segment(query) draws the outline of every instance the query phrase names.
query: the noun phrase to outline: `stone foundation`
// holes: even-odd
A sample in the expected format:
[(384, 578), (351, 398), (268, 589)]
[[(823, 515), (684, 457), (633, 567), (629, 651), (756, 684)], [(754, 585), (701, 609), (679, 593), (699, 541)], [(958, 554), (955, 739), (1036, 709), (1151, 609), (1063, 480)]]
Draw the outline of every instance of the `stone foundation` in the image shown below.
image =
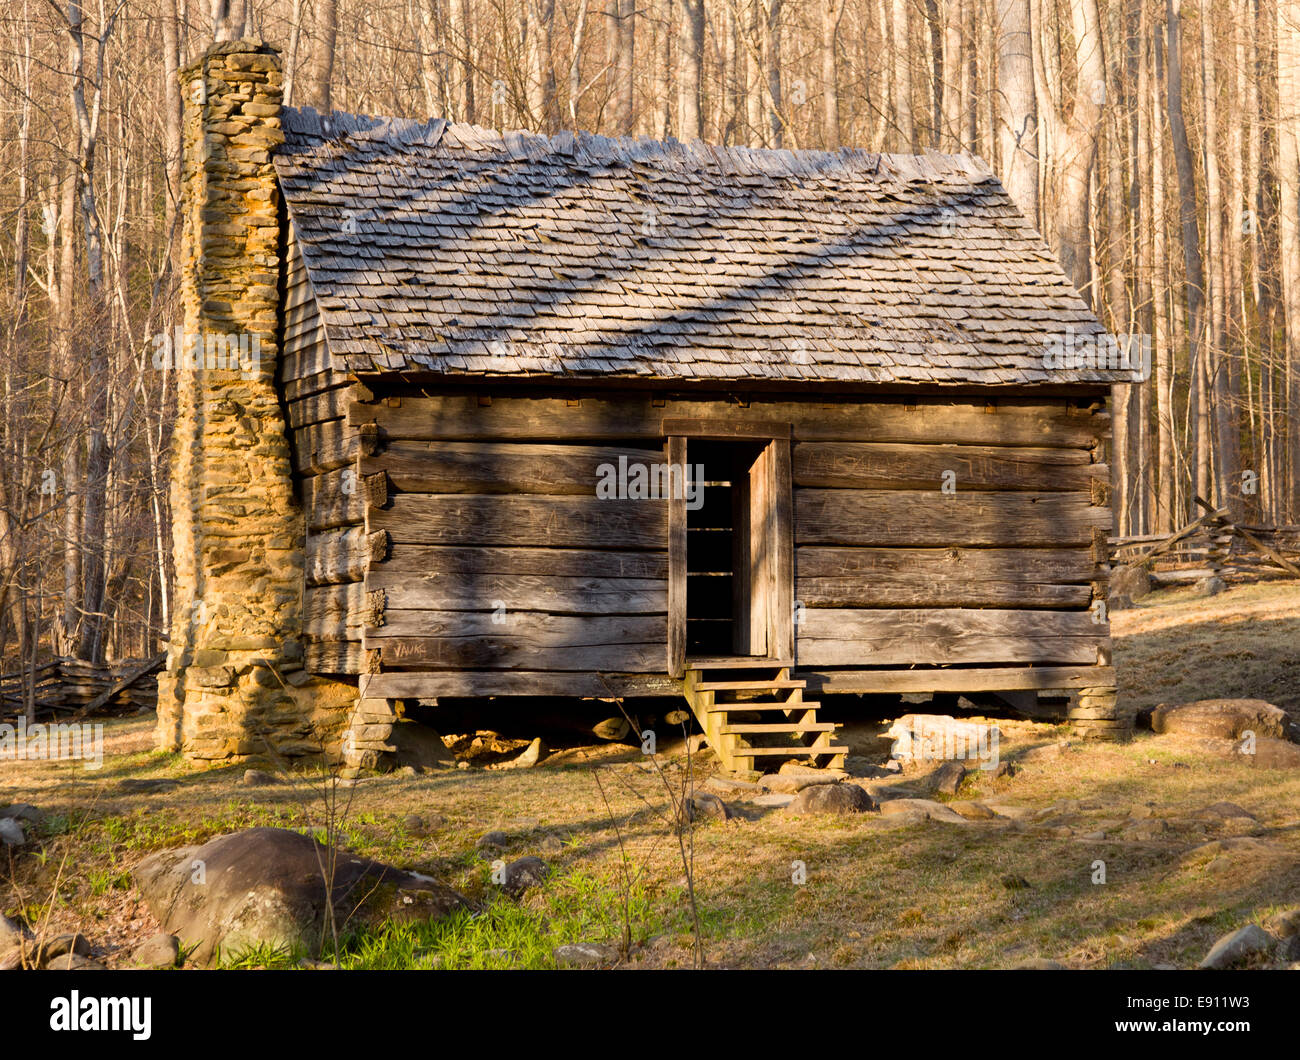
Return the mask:
[(178, 396), (171, 475), (175, 592), (166, 673), (159, 678), (158, 746), (199, 762), (219, 763), (337, 753), (357, 695), (356, 686), (308, 675), (303, 668), (304, 514), (293, 493), (287, 427), (276, 386), (281, 239), (279, 194), (270, 154), (281, 141), (282, 72), (277, 51), (258, 41), (219, 42), (179, 73), (184, 93), (181, 286), (184, 314), (183, 340), (162, 354), (160, 368), (175, 372)]

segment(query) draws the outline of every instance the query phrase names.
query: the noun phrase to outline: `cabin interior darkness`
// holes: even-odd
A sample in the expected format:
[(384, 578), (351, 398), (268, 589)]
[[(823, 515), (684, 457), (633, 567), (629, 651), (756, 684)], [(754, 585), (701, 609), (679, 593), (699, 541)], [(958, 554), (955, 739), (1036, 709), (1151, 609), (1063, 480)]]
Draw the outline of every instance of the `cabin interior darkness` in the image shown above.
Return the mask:
[(763, 449), (763, 443), (688, 439), (687, 446), (688, 466), (704, 465), (703, 505), (687, 511), (687, 655), (712, 657), (734, 655), (765, 654), (766, 645), (752, 643), (749, 620), (751, 584), (751, 516), (753, 467)]

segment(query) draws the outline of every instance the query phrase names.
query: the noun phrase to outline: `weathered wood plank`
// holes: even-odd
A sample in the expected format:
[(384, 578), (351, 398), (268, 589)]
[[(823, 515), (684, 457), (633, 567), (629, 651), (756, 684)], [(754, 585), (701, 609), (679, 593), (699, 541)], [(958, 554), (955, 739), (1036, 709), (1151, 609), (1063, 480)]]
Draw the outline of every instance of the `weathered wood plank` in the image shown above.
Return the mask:
[(464, 612), (397, 611), (385, 614), (385, 626), (366, 629), (364, 645), (380, 649), (383, 665), (394, 667), (426, 666), (437, 669), (513, 669), (640, 672), (663, 673), (667, 625), (665, 616), (560, 616), (529, 612), (484, 613)]
[(325, 472), (351, 464), (357, 457), (363, 446), (361, 433), (355, 428), (346, 426), (342, 419), (313, 424), (293, 431), (293, 437), (298, 470), (315, 473)]
[(351, 402), (354, 388), (345, 382), (314, 393), (304, 394), (287, 402), (288, 423), (291, 428), (296, 429), (329, 420), (340, 419), (344, 416), (347, 406)]
[[(668, 575), (667, 600), (667, 672), (671, 677), (680, 678), (684, 675), (687, 637), (687, 513), (684, 496), (670, 496), (668, 503), (667, 547)], [(687, 443), (685, 437), (673, 436), (665, 441), (665, 452), (669, 466), (685, 468), (687, 457)]]
[(303, 479), (303, 503), (310, 531), (321, 531), (338, 527), (363, 523), (366, 515), (367, 496), (356, 467), (344, 467), (320, 474), (310, 475)]
[(763, 440), (792, 437), (792, 427), (789, 421), (761, 421), (748, 416), (736, 418), (731, 406), (719, 405), (712, 415), (689, 417), (672, 416), (663, 418), (661, 430), (665, 436), (679, 435), (690, 438), (729, 440)]
[(447, 572), (468, 577), (473, 576), (541, 575), (555, 577), (576, 577), (648, 579), (668, 579), (668, 559), (665, 551), (623, 551), (568, 548), (511, 548), (432, 546), (408, 544), (393, 544), (385, 561), (375, 563), (374, 572), (415, 573)]
[(799, 489), (795, 491), (796, 543), (872, 546), (1074, 546), (1092, 542), (1094, 531), (1108, 531), (1111, 523), (1110, 509), (1091, 505), (1088, 495), (1071, 493), (971, 492), (946, 495), (933, 491), (839, 490)]
[(386, 591), (388, 621), (398, 610), (491, 611), (500, 607), (509, 611), (538, 611), (559, 614), (666, 614), (668, 580), (585, 577), (561, 577), (550, 575), (484, 574), (454, 571), (416, 575), (409, 572), (388, 571), (382, 568), (371, 570), (366, 579), (367, 588)]
[(662, 675), (652, 674), (610, 674), (531, 671), (455, 671), (411, 672), (396, 671), (359, 677), (362, 695), (373, 698), (406, 699), (449, 697), (522, 696), (557, 696), (606, 699), (616, 696), (639, 697), (675, 696), (681, 695), (681, 682)]
[(354, 403), (349, 410), (350, 424), (376, 423), (390, 439), (486, 441), (527, 440), (619, 441), (662, 438), (664, 419), (723, 419), (738, 424), (791, 423), (795, 440), (951, 443), (1016, 446), (1091, 448), (1109, 431), (1107, 417), (1072, 408), (1062, 400), (1001, 399), (989, 412), (981, 401), (930, 398), (907, 399), (883, 396), (859, 400), (795, 400), (753, 396), (746, 408), (724, 400), (680, 397), (657, 399), (650, 395), (606, 392), (576, 400), (559, 397), (517, 397), (495, 392), (491, 404), (480, 404), (476, 393), (458, 392), (420, 397), (402, 397), (399, 405)]
[(379, 619), (382, 606), (382, 594), (369, 592), (362, 582), (307, 587), (304, 596), (304, 635), (312, 640), (324, 641), (361, 640), (364, 629)]
[(788, 442), (780, 440), (773, 443), (767, 451), (768, 467), (768, 487), (772, 492), (769, 507), (769, 535), (767, 547), (772, 556), (771, 593), (771, 635), (767, 651), (780, 658), (793, 658), (795, 635), (793, 626), (794, 610), (794, 529), (791, 446)]
[(620, 467), (626, 468), (625, 481), (634, 487), (638, 478), (667, 495), (661, 472), (664, 462), (662, 449), (557, 444), (417, 442), (399, 440), (389, 444), (382, 452), (362, 460), (363, 473), (384, 471), (397, 491), (427, 493), (516, 493), (596, 496), (599, 483), (619, 477)]
[(981, 663), (985, 664), (1028, 663), (1080, 664), (1097, 662), (1098, 650), (1107, 640), (1108, 625), (1094, 622), (1091, 611), (1065, 612), (980, 609), (809, 609), (803, 612), (798, 631), (797, 659), (799, 667), (888, 666), (911, 664)]
[(367, 533), (361, 525), (307, 535), (306, 548), (306, 578), (308, 586), (315, 586), (363, 581), (367, 570), (377, 557), (382, 557), (387, 551), (387, 533), (381, 532)]
[(806, 607), (943, 607), (1086, 608), (1091, 597), (1091, 581), (1097, 570), (1089, 549), (1025, 549), (853, 548), (806, 546), (796, 550), (796, 599)]
[(360, 640), (346, 641), (325, 641), (307, 640), (304, 645), (304, 667), (310, 673), (326, 675), (334, 674), (343, 675), (353, 675), (365, 672), (366, 666), (365, 652)]
[(969, 692), (1067, 689), (1085, 687), (1106, 687), (1115, 685), (1114, 667), (1099, 666), (1055, 667), (1031, 666), (1008, 668), (924, 668), (900, 670), (799, 670), (799, 677), (807, 682), (809, 694), (848, 693)]
[(393, 498), (389, 508), (369, 512), (369, 528), (387, 530), (395, 543), (432, 544), (465, 544), (576, 547), (596, 545), (612, 548), (663, 548), (666, 544), (668, 504), (658, 501), (601, 500), (596, 498), (454, 494), (442, 495), (400, 494)]
[(1105, 465), (1091, 463), (1091, 452), (1081, 449), (951, 445), (918, 445), (887, 443), (805, 443), (794, 446), (793, 482), (800, 487), (868, 489), (940, 489), (948, 477), (957, 491), (971, 490), (1089, 491), (1106, 473)]

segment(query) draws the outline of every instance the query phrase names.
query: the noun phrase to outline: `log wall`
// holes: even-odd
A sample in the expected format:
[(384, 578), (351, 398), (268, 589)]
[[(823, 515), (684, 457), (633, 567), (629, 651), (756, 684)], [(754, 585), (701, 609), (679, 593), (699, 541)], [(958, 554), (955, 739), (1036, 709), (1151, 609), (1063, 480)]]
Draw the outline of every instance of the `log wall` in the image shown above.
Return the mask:
[[(1074, 398), (762, 397), (657, 396), (653, 394), (497, 390), (355, 392), (344, 415), (310, 424), (357, 447), (355, 464), (312, 452), (302, 466), (312, 534), (308, 560), (308, 611), (318, 644), (348, 645), (347, 672), (407, 671), (440, 674), (439, 688), (471, 688), (487, 673), (663, 675), (666, 671), (668, 505), (663, 502), (595, 497), (596, 480), (605, 465), (663, 462), (666, 423), (791, 424), (797, 667), (839, 688), (853, 686), (852, 672), (934, 666), (976, 667), (1005, 674), (1027, 664), (1083, 681), (1108, 663), (1108, 628), (1094, 603), (1103, 598), (1109, 515), (1103, 445), (1109, 422), (1099, 403)], [(345, 468), (355, 468), (362, 490), (342, 496), (336, 483)], [(322, 376), (317, 394), (347, 391)], [(562, 675), (546, 692), (565, 688)]]

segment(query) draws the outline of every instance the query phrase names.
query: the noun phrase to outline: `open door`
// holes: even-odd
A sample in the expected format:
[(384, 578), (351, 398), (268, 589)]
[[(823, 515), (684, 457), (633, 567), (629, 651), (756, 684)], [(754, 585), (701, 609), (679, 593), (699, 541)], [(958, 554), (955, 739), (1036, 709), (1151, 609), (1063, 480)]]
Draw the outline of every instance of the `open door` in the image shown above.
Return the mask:
[(688, 658), (752, 657), (758, 660), (793, 660), (793, 566), (789, 428), (738, 437), (704, 429), (690, 435), (669, 435), (667, 446), (669, 462), (688, 469), (697, 490), (689, 497), (669, 499), (669, 672), (680, 677)]

